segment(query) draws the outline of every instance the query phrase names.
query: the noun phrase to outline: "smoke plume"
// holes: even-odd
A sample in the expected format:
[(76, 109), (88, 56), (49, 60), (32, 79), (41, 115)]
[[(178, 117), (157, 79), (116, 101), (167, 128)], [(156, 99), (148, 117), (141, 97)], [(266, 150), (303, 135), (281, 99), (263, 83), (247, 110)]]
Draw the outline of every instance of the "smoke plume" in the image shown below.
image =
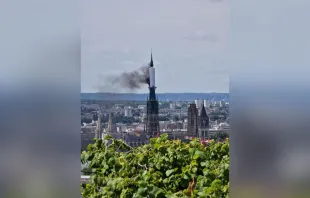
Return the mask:
[(97, 91), (103, 92), (118, 91), (119, 89), (132, 90), (136, 90), (142, 88), (142, 86), (150, 83), (149, 74), (149, 64), (143, 66), (136, 70), (128, 72), (124, 72), (119, 75), (101, 76), (100, 79), (101, 83), (97, 86), (95, 88), (99, 90)]

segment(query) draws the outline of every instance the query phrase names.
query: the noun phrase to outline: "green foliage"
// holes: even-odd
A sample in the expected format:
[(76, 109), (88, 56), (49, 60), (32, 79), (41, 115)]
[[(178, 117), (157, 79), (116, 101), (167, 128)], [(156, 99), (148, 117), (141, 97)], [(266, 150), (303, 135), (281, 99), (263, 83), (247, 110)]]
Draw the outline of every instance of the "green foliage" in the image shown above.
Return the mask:
[(92, 171), (90, 183), (81, 185), (81, 191), (84, 198), (99, 198), (103, 197), (112, 198), (156, 198), (167, 197), (171, 198), (184, 197), (196, 197), (215, 198), (228, 197), (229, 191), (229, 142), (217, 143), (213, 142), (206, 146), (202, 145), (198, 140), (194, 140), (187, 144), (178, 140), (168, 140), (168, 136), (165, 134), (160, 137), (151, 139), (150, 144), (135, 148), (128, 146), (121, 140), (112, 139), (109, 135), (106, 139), (113, 142), (107, 145), (105, 140), (97, 140), (93, 145), (89, 145), (87, 151), (82, 152), (81, 159), (82, 163), (89, 162), (89, 170)]

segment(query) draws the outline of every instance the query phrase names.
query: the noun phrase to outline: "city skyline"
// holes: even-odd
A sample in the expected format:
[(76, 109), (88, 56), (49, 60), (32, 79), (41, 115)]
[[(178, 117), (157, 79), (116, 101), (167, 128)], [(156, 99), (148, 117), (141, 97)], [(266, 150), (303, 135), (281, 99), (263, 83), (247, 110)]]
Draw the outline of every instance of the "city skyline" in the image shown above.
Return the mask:
[(227, 65), (225, 59), (229, 14), (228, 1), (197, 1), (193, 2), (183, 1), (167, 1), (146, 2), (139, 0), (132, 2), (121, 1), (105, 2), (96, 0), (85, 4), (83, 16), (82, 45), (82, 61), (81, 78), (82, 82), (81, 93), (112, 92), (121, 92), (148, 93), (147, 85), (137, 90), (128, 90), (112, 87), (105, 87), (104, 91), (98, 88), (103, 83), (102, 79), (108, 76), (132, 71), (149, 62), (151, 47), (153, 51), (154, 63), (157, 69), (156, 82), (158, 93), (183, 92), (215, 92), (228, 93), (229, 78)]
[[(139, 95), (141, 94), (143, 95), (148, 94), (148, 89), (144, 90), (144, 89), (139, 90), (141, 91), (133, 92), (108, 92), (110, 91), (104, 92), (81, 92), (81, 94), (102, 94), (100, 93), (107, 94), (135, 94)], [(190, 92), (186, 92), (182, 91), (184, 92), (157, 92), (157, 94), (229, 94), (229, 91), (225, 92), (192, 92), (188, 91)]]

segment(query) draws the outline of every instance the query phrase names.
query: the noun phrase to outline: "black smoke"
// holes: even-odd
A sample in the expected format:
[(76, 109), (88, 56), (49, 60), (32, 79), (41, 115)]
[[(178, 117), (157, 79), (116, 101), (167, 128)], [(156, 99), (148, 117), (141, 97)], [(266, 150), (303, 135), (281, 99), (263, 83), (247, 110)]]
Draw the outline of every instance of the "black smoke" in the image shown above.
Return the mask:
[(136, 70), (129, 72), (124, 72), (119, 76), (115, 76), (112, 80), (112, 84), (118, 84), (122, 87), (130, 89), (140, 89), (143, 85), (148, 84), (148, 86), (150, 82), (149, 77), (149, 66), (144, 66)]
[(100, 85), (96, 86), (96, 89), (101, 92), (118, 91), (119, 89), (126, 90), (136, 90), (141, 88), (145, 85), (149, 85), (150, 84), (149, 71), (149, 64), (148, 64), (144, 66), (143, 66), (136, 70), (128, 72), (124, 72), (119, 75), (101, 76), (100, 79), (101, 82)]

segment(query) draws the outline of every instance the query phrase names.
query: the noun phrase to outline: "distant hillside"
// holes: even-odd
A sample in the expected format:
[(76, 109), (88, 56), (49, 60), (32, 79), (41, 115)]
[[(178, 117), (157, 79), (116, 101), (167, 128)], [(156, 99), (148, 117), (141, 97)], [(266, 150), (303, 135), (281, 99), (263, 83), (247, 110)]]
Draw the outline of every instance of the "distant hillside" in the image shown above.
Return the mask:
[[(159, 101), (192, 101), (196, 99), (214, 100), (215, 101), (226, 100), (226, 102), (229, 98), (229, 94), (227, 93), (158, 93), (157, 96)], [(84, 100), (129, 100), (140, 101), (144, 101), (148, 98), (148, 94), (122, 93), (81, 93), (81, 99)]]

